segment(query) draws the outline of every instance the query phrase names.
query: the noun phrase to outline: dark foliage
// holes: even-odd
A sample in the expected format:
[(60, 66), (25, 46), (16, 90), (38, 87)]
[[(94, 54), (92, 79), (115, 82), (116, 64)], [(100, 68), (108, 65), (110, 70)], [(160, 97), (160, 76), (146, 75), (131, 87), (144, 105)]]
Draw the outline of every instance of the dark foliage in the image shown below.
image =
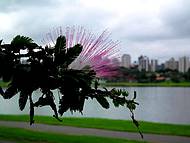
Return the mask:
[[(0, 94), (6, 99), (10, 99), (18, 93), (20, 93), (19, 102), (20, 110), (24, 110), (26, 104), (28, 99), (30, 104), (30, 124), (34, 123), (34, 107), (50, 106), (54, 113), (54, 117), (60, 121), (58, 114), (62, 115), (68, 110), (72, 111), (70, 112), (78, 111), (82, 113), (84, 105), (86, 99), (96, 99), (99, 104), (104, 108), (107, 109), (110, 107), (108, 99), (111, 99), (115, 107), (121, 106), (125, 106), (129, 109), (131, 113), (131, 117), (134, 123), (137, 127), (139, 126), (138, 122), (135, 120), (133, 112), (138, 104), (135, 102), (136, 92), (133, 99), (128, 99), (128, 92), (123, 90), (119, 90), (113, 89), (109, 91), (105, 88), (103, 90), (98, 88), (98, 81), (96, 78), (96, 74), (90, 67), (86, 67), (81, 70), (71, 69), (68, 67), (78, 56), (82, 50), (82, 45), (77, 44), (73, 47), (66, 49), (66, 40), (64, 36), (58, 37), (56, 43), (54, 47), (47, 47), (43, 48), (35, 43), (33, 41), (31, 38), (17, 35), (12, 41), (11, 44), (6, 44), (0, 45), (0, 78), (2, 78), (4, 82), (9, 82), (8, 88), (4, 91), (0, 86)], [(59, 106), (58, 111), (54, 100), (54, 96), (52, 90), (57, 89), (59, 93)], [(37, 102), (33, 102), (32, 98), (33, 92), (38, 89), (39, 89), (42, 93)], [(23, 54), (20, 50), (27, 50), (27, 52)]]

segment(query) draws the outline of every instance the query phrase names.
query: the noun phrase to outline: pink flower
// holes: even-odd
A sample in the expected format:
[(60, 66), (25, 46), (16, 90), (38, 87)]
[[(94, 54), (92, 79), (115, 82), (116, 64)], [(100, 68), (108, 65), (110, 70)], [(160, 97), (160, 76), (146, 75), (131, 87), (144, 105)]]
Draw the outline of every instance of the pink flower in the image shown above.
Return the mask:
[(113, 58), (118, 58), (118, 47), (119, 43), (118, 41), (114, 42), (110, 37), (110, 33), (106, 30), (104, 30), (97, 38), (94, 34), (87, 30), (82, 27), (78, 27), (72, 26), (74, 27), (67, 27), (64, 29), (61, 27), (54, 29), (50, 32), (46, 34), (45, 38), (41, 41), (50, 47), (54, 47), (56, 40), (60, 35), (64, 35), (66, 38), (66, 48), (70, 48), (77, 44), (81, 44), (83, 47), (83, 49), (79, 56), (76, 59), (76, 60), (69, 65), (69, 68), (76, 69), (82, 69), (86, 66), (88, 65), (89, 66), (95, 71), (97, 76), (100, 77), (108, 77), (117, 75), (117, 74), (116, 70), (119, 65), (115, 65), (112, 61)]

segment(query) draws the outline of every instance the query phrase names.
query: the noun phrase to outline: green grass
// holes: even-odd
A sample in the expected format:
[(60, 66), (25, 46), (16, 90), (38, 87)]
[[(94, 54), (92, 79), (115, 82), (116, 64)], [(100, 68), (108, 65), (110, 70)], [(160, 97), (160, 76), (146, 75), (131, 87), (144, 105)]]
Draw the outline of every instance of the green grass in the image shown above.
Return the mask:
[[(63, 122), (59, 122), (52, 117), (44, 116), (35, 116), (35, 122), (38, 123), (48, 124), (57, 125), (62, 125), (79, 127), (92, 128), (104, 129), (109, 130), (123, 131), (134, 132), (138, 132), (136, 128), (132, 122), (127, 120), (113, 120), (109, 119), (93, 118), (63, 118)], [(144, 133), (163, 134), (173, 135), (184, 136), (190, 136), (190, 125), (184, 125), (168, 124), (156, 123), (146, 122), (140, 121), (140, 130)], [(29, 122), (29, 117), (26, 115), (0, 115), (0, 120), (11, 121), (25, 121)]]
[(103, 137), (87, 136), (70, 135), (58, 134), (45, 132), (33, 131), (25, 129), (15, 128), (4, 127), (0, 126), (0, 140), (4, 140), (13, 141), (19, 143), (127, 143), (143, 143), (140, 141), (135, 141), (122, 139), (110, 138)]
[(145, 87), (153, 87), (157, 86), (162, 87), (190, 87), (190, 82), (182, 82), (176, 83), (172, 82), (168, 82), (152, 83), (136, 83), (120, 82), (110, 82), (102, 84), (104, 86), (121, 86), (119, 87), (124, 86), (129, 86), (138, 87), (136, 86)]

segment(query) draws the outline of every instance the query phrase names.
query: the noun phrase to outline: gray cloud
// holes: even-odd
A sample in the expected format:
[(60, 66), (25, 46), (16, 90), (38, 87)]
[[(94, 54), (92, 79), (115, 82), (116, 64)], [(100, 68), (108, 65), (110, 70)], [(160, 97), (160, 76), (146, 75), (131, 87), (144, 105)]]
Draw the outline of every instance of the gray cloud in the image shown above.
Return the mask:
[[(107, 15), (99, 12), (88, 9), (84, 9), (84, 7), (79, 3), (74, 1), (71, 3), (66, 2), (62, 2), (57, 0), (58, 1), (54, 1), (54, 4), (46, 3), (45, 3), (42, 8), (40, 5), (34, 5), (37, 3), (28, 2), (30, 3), (25, 3), (25, 2), (17, 4), (15, 2), (13, 7), (17, 7), (17, 10), (13, 11), (10, 11), (9, 14), (8, 18), (11, 22), (15, 23), (13, 25), (7, 33), (0, 34), (0, 36), (5, 37), (9, 36), (9, 38), (5, 38), (5, 42), (11, 39), (11, 36), (18, 34), (26, 35), (31, 37), (39, 42), (40, 42), (44, 35), (55, 27), (64, 26), (80, 25), (86, 27), (91, 30), (94, 31), (102, 31), (106, 28), (105, 27), (101, 27), (103, 22), (102, 21), (102, 20), (106, 20)], [(13, 18), (12, 13), (13, 13), (16, 18), (16, 20), (15, 21), (11, 20)], [(43, 0), (41, 2), (42, 5)]]
[(177, 39), (186, 38), (190, 38), (190, 11), (189, 7), (190, 5), (190, 1), (184, 0), (176, 0), (178, 1), (173, 1), (172, 6), (171, 4), (166, 7), (160, 9), (159, 13), (155, 14), (156, 15), (141, 13), (137, 15), (126, 17), (127, 20), (122, 20), (114, 30), (114, 32), (119, 31), (120, 31), (121, 37), (130, 41), (153, 41)]
[(54, 4), (53, 2), (56, 2), (52, 0), (18, 0), (20, 1), (16, 0), (1, 0), (0, 3), (0, 12), (5, 12), (3, 13), (15, 11), (17, 10), (24, 9), (28, 7), (44, 7), (44, 5), (47, 6), (49, 5), (50, 6)]
[(121, 47), (121, 53), (125, 52), (130, 54), (135, 58), (142, 54), (155, 58), (164, 58), (172, 56), (177, 57), (184, 55), (190, 56), (190, 48), (190, 10), (189, 8), (190, 2), (186, 0), (171, 0), (163, 1), (165, 0), (156, 1), (155, 4), (150, 0), (141, 1), (137, 0), (132, 1), (128, 0), (124, 1), (112, 0), (99, 0), (91, 2), (90, 1), (82, 0), (65, 1), (61, 0), (40, 0), (36, 1), (16, 0), (1, 0), (0, 5), (0, 17), (1, 21), (0, 26), (0, 38), (3, 38), (5, 42), (9, 42), (15, 35), (19, 34), (29, 36), (39, 43), (45, 34), (47, 32), (53, 28), (60, 26), (64, 26), (81, 25), (91, 30), (96, 33), (99, 33), (107, 28), (112, 32), (112, 36), (114, 40), (119, 40), (122, 42)]
[(163, 19), (168, 29), (169, 29), (172, 31), (171, 35), (172, 33), (171, 37), (176, 38), (189, 38), (190, 36), (190, 11), (189, 7), (190, 5), (190, 1), (184, 0), (182, 0), (180, 4), (180, 2), (175, 4), (174, 6), (169, 8), (168, 10), (164, 11), (163, 15)]

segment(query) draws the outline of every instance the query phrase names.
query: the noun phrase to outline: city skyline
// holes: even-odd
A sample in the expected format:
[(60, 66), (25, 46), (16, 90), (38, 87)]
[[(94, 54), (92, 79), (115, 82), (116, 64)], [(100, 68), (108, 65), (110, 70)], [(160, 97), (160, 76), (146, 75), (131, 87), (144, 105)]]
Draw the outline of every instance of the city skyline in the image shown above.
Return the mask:
[[(190, 58), (186, 56), (181, 57), (178, 59), (174, 59), (176, 58), (171, 57), (167, 60), (161, 63), (158, 63), (158, 59), (154, 58), (154, 59), (149, 58), (149, 57), (144, 55), (140, 55), (138, 58), (138, 61), (134, 62), (131, 62), (131, 56), (128, 54), (123, 54), (121, 58), (114, 64), (119, 65), (122, 67), (129, 68), (136, 66), (137, 66), (139, 71), (145, 70), (146, 72), (150, 71), (154, 72), (158, 70), (168, 69), (175, 70), (180, 71), (178, 72), (184, 73), (188, 71), (190, 67)], [(116, 59), (115, 60), (116, 62)]]
[(138, 62), (138, 58), (141, 56), (145, 56), (149, 58), (151, 60), (157, 60), (158, 62), (158, 64), (160, 64), (164, 63), (172, 58), (174, 58), (174, 60), (178, 60), (182, 57), (186, 57), (190, 58), (190, 56), (185, 56), (187, 55), (181, 56), (176, 57), (178, 58), (174, 57), (166, 57), (163, 59), (158, 58), (156, 57), (152, 58), (148, 56), (145, 54), (138, 55), (137, 58), (134, 58), (131, 54), (127, 53), (126, 53), (122, 55), (121, 56), (121, 57), (117, 59), (121, 62), (122, 56), (125, 55), (129, 55), (131, 58), (131, 63), (133, 63)]

